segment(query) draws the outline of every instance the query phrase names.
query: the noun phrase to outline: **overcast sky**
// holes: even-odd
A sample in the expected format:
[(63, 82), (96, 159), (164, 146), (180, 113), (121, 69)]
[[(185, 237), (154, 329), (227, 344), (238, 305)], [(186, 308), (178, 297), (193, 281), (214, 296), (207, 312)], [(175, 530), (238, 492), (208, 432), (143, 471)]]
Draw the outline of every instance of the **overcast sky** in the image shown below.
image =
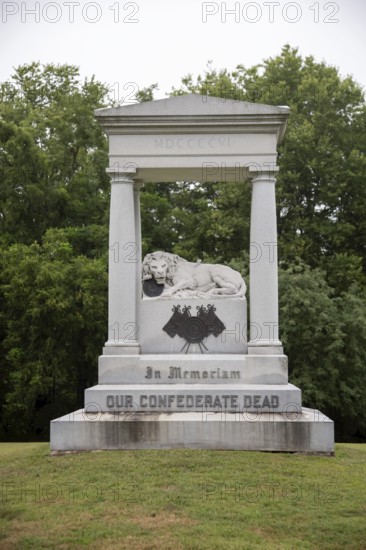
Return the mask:
[(359, 84), (366, 87), (366, 2), (362, 0), (340, 0), (336, 2), (300, 0), (296, 2), (280, 1), (202, 2), (198, 0), (142, 0), (122, 2), (107, 0), (93, 2), (81, 1), (1, 1), (0, 56), (0, 81), (9, 80), (14, 66), (35, 61), (60, 64), (67, 63), (80, 66), (82, 76), (94, 76), (115, 91), (119, 99), (128, 102), (136, 90), (157, 82), (160, 90), (154, 96), (161, 98), (171, 91), (172, 86), (179, 87), (182, 77), (191, 72), (195, 76), (204, 72), (208, 60), (212, 60), (214, 67), (232, 70), (239, 63), (249, 67), (266, 58), (278, 55), (285, 43), (298, 47), (302, 55), (313, 55), (316, 59), (338, 67), (342, 75), (351, 74)]

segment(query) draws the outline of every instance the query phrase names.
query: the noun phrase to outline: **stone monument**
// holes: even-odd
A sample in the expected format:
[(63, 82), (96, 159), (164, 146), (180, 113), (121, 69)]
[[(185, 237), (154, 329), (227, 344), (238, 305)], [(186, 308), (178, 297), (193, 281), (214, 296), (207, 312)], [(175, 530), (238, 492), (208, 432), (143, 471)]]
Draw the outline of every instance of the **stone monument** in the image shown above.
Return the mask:
[[(300, 389), (288, 383), (288, 367), (279, 336), (278, 312), (277, 241), (275, 190), (277, 147), (284, 135), (289, 111), (288, 107), (272, 106), (191, 94), (137, 104), (97, 110), (96, 117), (108, 136), (111, 183), (108, 338), (99, 361), (99, 384), (85, 391), (85, 407), (51, 422), (51, 452), (105, 449), (160, 449), (181, 448), (277, 451), (332, 454), (334, 450), (334, 423), (319, 411), (302, 407)], [(236, 182), (240, 185), (252, 184), (250, 242), (250, 316), (247, 322), (246, 285), (239, 273), (226, 266), (190, 262), (164, 251), (151, 251), (142, 261), (139, 192), (144, 182), (201, 181)]]

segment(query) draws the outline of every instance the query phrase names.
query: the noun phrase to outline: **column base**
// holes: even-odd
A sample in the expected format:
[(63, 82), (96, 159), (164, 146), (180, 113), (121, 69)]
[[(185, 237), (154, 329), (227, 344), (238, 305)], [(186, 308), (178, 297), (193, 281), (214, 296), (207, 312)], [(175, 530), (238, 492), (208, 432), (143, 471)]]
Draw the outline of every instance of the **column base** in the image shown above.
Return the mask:
[(263, 340), (255, 341), (248, 341), (248, 355), (283, 355), (283, 349), (282, 342), (278, 340), (268, 340), (270, 341)]
[(111, 341), (113, 342), (106, 342), (103, 348), (103, 355), (137, 355), (141, 354), (141, 347), (139, 341), (128, 343), (120, 343)]

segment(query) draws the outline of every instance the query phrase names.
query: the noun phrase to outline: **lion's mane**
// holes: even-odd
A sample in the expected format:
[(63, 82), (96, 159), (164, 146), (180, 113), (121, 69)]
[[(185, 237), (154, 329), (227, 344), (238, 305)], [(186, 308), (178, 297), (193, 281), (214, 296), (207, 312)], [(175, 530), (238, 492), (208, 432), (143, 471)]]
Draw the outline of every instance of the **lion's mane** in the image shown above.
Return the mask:
[(150, 266), (152, 262), (161, 259), (167, 262), (166, 280), (171, 283), (176, 272), (177, 271), (179, 262), (185, 261), (176, 254), (172, 254), (167, 252), (158, 251), (153, 253), (147, 254), (144, 259), (142, 266), (142, 277), (143, 281), (153, 278), (152, 277)]

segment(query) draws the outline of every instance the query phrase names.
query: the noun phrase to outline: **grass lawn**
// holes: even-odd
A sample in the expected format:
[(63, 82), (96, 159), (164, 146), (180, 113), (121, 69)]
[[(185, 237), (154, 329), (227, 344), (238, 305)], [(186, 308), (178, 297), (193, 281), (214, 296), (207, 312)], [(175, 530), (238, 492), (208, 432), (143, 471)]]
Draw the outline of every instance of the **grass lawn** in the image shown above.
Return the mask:
[(95, 452), (50, 457), (48, 444), (42, 443), (0, 444), (0, 470), (2, 489), (0, 504), (0, 550), (53, 548), (72, 549), (84, 548), (105, 549), (241, 549), (366, 549), (366, 444), (337, 444), (335, 458), (269, 453), (229, 451), (194, 451), (190, 450)]

